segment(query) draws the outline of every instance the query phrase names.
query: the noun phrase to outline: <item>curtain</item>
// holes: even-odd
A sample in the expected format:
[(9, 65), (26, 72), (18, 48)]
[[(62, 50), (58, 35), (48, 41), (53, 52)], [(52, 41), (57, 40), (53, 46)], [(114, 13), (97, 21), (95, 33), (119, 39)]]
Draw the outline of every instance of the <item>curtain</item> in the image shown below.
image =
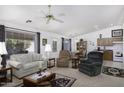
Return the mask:
[(0, 42), (5, 42), (5, 26), (4, 25), (0, 25)]
[(40, 53), (40, 34), (41, 33), (37, 32), (37, 53), (41, 54)]
[(14, 28), (9, 27), (5, 27), (5, 34), (6, 38), (5, 36), (6, 47), (8, 52), (8, 57), (9, 59), (10, 55), (14, 54), (29, 53), (33, 53), (36, 51), (34, 50), (38, 48), (34, 46), (37, 44), (35, 44), (36, 40), (36, 38), (35, 38), (37, 34), (35, 33), (37, 32), (33, 32), (25, 30)]
[(62, 38), (62, 50), (64, 50), (64, 38)]

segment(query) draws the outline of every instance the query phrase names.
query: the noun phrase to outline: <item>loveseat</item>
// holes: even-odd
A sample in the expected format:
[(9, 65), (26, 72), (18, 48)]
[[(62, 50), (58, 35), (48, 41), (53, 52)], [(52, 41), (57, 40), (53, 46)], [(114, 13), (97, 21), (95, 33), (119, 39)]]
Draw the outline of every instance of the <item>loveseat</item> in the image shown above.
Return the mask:
[(14, 54), (16, 55), (12, 55), (10, 56), (10, 60), (8, 60), (8, 62), (9, 66), (13, 67), (13, 75), (17, 77), (17, 78), (21, 78), (30, 74), (37, 72), (39, 69), (39, 65), (41, 65), (40, 68), (42, 69), (46, 69), (47, 67), (47, 60), (41, 57), (43, 56), (40, 54)]

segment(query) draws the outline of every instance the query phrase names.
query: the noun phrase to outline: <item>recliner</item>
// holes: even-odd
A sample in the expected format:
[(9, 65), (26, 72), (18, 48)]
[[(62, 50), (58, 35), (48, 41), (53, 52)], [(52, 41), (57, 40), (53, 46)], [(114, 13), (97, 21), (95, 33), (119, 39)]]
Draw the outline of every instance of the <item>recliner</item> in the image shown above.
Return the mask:
[(69, 51), (67, 50), (61, 50), (59, 54), (59, 58), (57, 60), (57, 66), (60, 67), (69, 67), (69, 60), (71, 59), (71, 55)]
[(85, 60), (81, 60), (80, 64), (79, 65), (79, 71), (84, 73), (90, 76), (96, 76), (100, 74), (101, 73), (101, 69), (103, 62), (103, 53), (95, 51), (90, 52), (88, 54), (88, 58)]

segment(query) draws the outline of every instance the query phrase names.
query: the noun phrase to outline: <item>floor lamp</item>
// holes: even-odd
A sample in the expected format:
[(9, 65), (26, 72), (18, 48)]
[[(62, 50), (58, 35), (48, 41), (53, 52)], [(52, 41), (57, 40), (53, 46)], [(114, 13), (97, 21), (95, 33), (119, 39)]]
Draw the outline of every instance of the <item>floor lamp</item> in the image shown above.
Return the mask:
[(46, 56), (46, 58), (49, 60), (47, 60), (49, 64), (50, 51), (51, 52), (52, 51), (51, 46), (50, 44), (46, 44), (45, 48)]
[(3, 69), (4, 68), (6, 67), (6, 56), (7, 52), (5, 42), (0, 42), (0, 54), (2, 58), (1, 64)]
[(46, 55), (49, 60), (49, 56), (51, 55), (49, 55), (51, 51), (52, 51), (51, 46), (50, 44), (46, 44), (45, 49), (45, 51), (47, 55)]

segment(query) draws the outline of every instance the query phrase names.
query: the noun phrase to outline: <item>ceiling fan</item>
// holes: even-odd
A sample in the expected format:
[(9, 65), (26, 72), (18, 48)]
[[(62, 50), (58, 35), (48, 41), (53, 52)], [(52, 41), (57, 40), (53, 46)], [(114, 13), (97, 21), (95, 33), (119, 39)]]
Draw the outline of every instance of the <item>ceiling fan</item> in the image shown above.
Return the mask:
[(53, 20), (54, 21), (61, 22), (59, 23), (63, 23), (65, 22), (61, 20), (56, 18), (52, 13), (51, 15), (51, 5), (48, 5), (48, 10), (49, 8), (48, 13), (49, 14), (45, 14), (42, 10), (42, 12), (44, 15), (44, 17), (41, 17), (46, 19), (46, 24), (47, 24), (51, 23), (49, 22)]

